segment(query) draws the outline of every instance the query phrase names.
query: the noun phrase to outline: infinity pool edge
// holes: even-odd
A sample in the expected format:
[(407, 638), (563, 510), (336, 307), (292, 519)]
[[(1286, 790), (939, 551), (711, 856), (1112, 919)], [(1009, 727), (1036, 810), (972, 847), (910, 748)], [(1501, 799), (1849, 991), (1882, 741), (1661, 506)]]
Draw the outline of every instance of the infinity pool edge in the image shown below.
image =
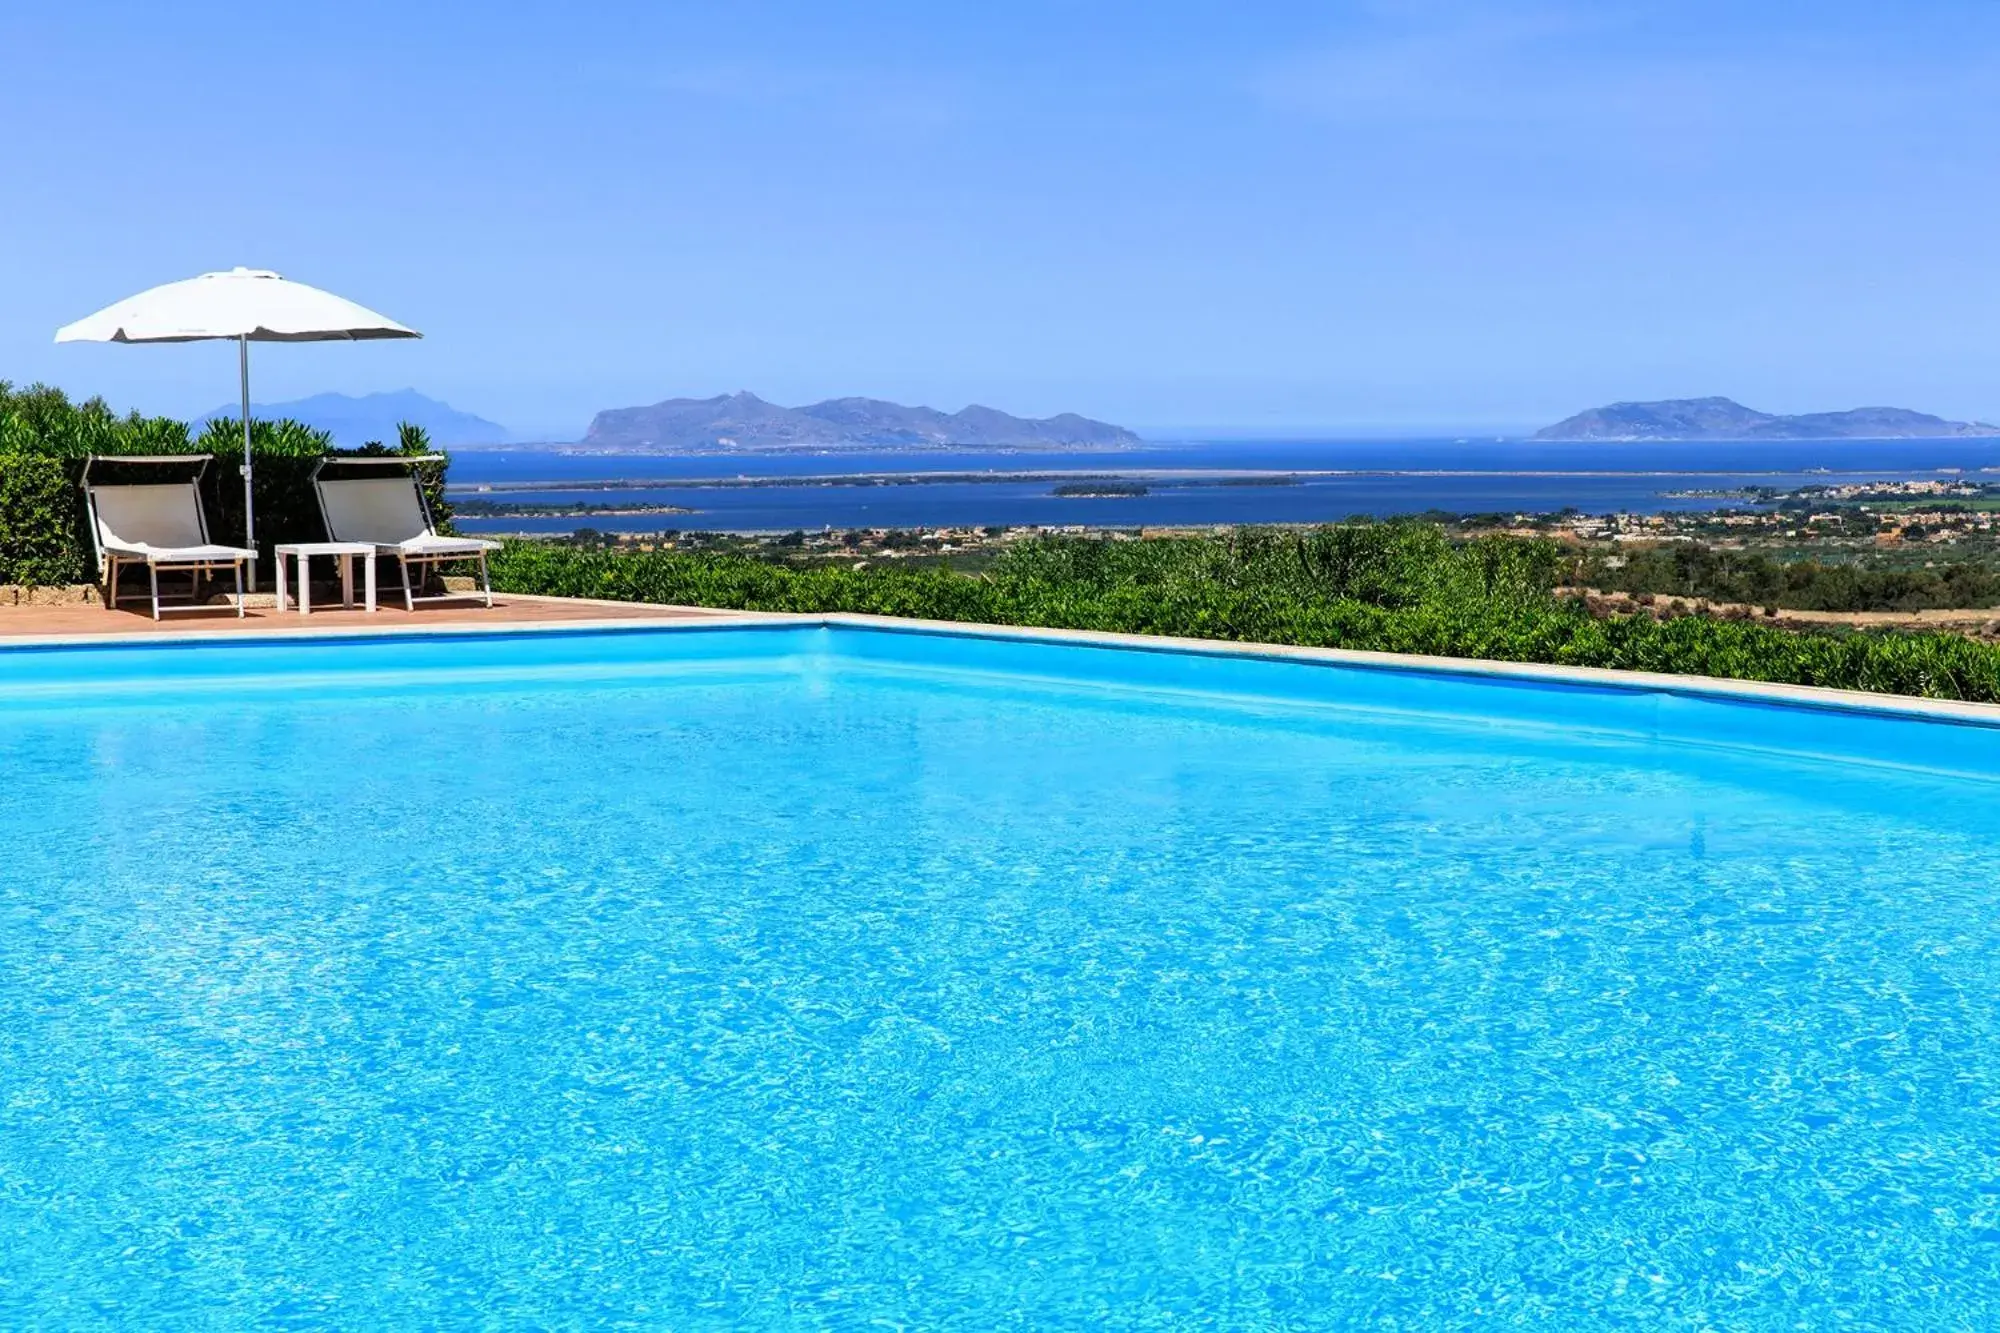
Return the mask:
[[(913, 619), (846, 613), (715, 612), (707, 608), (663, 607), (659, 619), (624, 617), (604, 620), (458, 622), (438, 625), (389, 625), (369, 629), (300, 627), (220, 632), (191, 627), (183, 631), (40, 635), (0, 638), (0, 656), (70, 650), (261, 646), (438, 639), (688, 633), (727, 631), (845, 628), (892, 634), (1080, 646), (1188, 656), (1337, 666), (1368, 671), (1584, 687), (1594, 690), (1753, 702), (1823, 711), (1920, 719), (2000, 729), (2000, 705), (1812, 686), (1602, 668), (1099, 631)], [(705, 612), (697, 619), (684, 618), (690, 610)]]

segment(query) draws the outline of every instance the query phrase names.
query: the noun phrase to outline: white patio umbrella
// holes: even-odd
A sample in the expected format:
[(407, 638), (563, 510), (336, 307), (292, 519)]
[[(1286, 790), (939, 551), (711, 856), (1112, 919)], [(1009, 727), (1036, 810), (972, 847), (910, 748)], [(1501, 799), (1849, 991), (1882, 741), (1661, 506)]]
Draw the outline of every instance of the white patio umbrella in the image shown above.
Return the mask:
[(240, 267), (154, 287), (57, 330), (56, 342), (170, 343), (203, 340), (238, 341), (244, 445), (245, 545), (254, 549), (248, 343), (252, 341), (289, 342), (418, 338), (420, 333), (338, 296), (266, 271)]

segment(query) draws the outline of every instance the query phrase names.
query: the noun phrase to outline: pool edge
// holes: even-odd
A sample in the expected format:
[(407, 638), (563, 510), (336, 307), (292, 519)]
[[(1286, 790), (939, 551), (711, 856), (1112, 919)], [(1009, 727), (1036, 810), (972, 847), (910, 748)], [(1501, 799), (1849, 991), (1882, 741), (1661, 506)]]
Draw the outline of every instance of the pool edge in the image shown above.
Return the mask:
[(1100, 631), (914, 619), (843, 612), (803, 613), (736, 611), (660, 605), (660, 616), (550, 621), (504, 620), (442, 624), (279, 628), (224, 633), (201, 630), (23, 636), (0, 639), (0, 652), (87, 649), (393, 641), (403, 639), (682, 632), (825, 627), (928, 636), (985, 639), (1333, 666), (1375, 671), (1568, 685), (1603, 690), (1753, 702), (1845, 714), (1871, 714), (2000, 729), (2000, 705), (1832, 688), (1601, 668)]
[(1341, 666), (1368, 670), (1551, 683), (1622, 691), (1740, 700), (1843, 713), (1883, 714), (2000, 728), (2000, 705), (1831, 688), (1614, 669), (1165, 636), (908, 619), (847, 613), (831, 613), (798, 620), (868, 630), (1011, 640)]

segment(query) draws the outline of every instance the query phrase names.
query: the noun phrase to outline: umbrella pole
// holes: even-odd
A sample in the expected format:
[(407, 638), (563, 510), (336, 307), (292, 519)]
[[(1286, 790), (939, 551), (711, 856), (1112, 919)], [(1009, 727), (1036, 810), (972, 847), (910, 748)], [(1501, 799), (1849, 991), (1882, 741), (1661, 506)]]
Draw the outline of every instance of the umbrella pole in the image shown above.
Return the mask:
[[(245, 519), (245, 546), (255, 551), (252, 478), (252, 445), (247, 336), (239, 336), (239, 363), (244, 454), (241, 470), (244, 487)], [(254, 592), (256, 588), (256, 562), (252, 561), (250, 567), (249, 589)]]

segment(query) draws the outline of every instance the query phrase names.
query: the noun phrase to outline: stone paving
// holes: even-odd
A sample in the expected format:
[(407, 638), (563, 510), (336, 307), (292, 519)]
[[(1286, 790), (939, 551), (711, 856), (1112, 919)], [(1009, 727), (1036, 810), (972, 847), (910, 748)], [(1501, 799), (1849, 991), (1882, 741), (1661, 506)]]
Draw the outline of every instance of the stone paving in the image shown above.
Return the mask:
[(421, 604), (411, 612), (385, 598), (376, 613), (340, 607), (337, 593), (323, 602), (316, 597), (312, 614), (301, 617), (296, 608), (280, 613), (268, 594), (250, 599), (246, 616), (239, 619), (232, 604), (169, 612), (156, 622), (145, 607), (136, 603), (109, 611), (96, 602), (0, 605), (0, 639), (50, 636), (315, 631), (342, 629), (387, 631), (601, 621), (687, 621), (741, 613), (693, 608), (497, 594), (490, 609), (471, 596), (463, 601)]

